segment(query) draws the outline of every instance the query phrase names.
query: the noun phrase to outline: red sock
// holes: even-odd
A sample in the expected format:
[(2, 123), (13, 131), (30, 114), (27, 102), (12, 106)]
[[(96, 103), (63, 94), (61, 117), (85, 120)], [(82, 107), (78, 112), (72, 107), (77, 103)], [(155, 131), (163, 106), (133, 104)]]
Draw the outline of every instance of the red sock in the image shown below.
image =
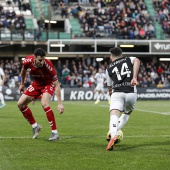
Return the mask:
[(33, 116), (31, 110), (27, 107), (29, 106), (26, 106), (23, 108), (19, 110), (23, 113), (23, 115), (28, 121), (31, 125), (35, 123), (36, 122)]
[(46, 115), (52, 130), (56, 130), (56, 123), (53, 111), (51, 110), (50, 106), (45, 108), (44, 109), (45, 113), (46, 111)]

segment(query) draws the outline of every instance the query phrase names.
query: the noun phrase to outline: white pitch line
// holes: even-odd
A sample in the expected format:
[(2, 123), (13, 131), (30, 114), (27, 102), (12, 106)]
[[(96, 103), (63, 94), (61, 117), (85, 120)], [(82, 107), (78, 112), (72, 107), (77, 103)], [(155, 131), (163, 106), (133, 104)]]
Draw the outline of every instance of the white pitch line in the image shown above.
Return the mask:
[[(150, 135), (135, 135), (127, 136), (129, 135), (123, 137), (128, 138), (155, 138), (164, 137), (165, 138), (170, 137), (170, 133), (169, 135), (154, 135), (156, 136)], [(105, 138), (105, 136), (101, 135), (97, 136), (61, 136), (61, 139), (65, 139), (78, 138)], [(2, 137), (1, 135), (0, 139), (33, 139), (30, 137)]]
[(170, 115), (170, 113), (166, 112), (160, 112), (147, 110), (137, 109), (134, 110), (150, 113), (152, 113), (164, 115)]
[(0, 137), (0, 139), (30, 139), (32, 137)]
[[(135, 110), (144, 112), (157, 114), (164, 115), (170, 115), (170, 112), (160, 112), (148, 110), (136, 109)], [(100, 105), (90, 105), (93, 106), (97, 106), (104, 107), (108, 107), (109, 109), (109, 104), (108, 106), (106, 105), (102, 105), (98, 104)], [(89, 105), (87, 104), (79, 104), (82, 105)]]
[[(170, 115), (170, 112), (160, 112), (148, 110), (139, 109), (135, 109), (135, 110), (149, 113), (152, 113), (164, 115)], [(103, 107), (107, 107), (108, 106), (102, 105), (99, 106)]]

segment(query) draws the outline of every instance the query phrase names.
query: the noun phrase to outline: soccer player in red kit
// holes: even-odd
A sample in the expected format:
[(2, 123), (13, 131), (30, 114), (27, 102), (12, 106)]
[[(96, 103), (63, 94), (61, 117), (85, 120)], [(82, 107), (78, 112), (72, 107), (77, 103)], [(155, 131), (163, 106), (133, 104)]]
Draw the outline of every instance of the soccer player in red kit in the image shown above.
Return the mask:
[[(57, 96), (58, 102), (58, 110), (61, 115), (64, 111), (64, 108), (61, 100), (61, 96), (60, 83), (59, 85), (57, 74), (51, 61), (45, 58), (46, 54), (44, 50), (40, 48), (39, 48), (34, 51), (34, 55), (28, 56), (24, 59), (23, 64), (23, 66), (21, 72), (21, 84), (19, 88), (19, 89), (22, 94), (17, 104), (24, 117), (26, 118), (31, 125), (33, 129), (33, 139), (35, 139), (38, 137), (39, 133), (42, 128), (42, 126), (37, 123), (31, 111), (28, 106), (28, 105), (31, 101), (35, 100), (41, 96), (42, 96), (41, 100), (41, 104), (46, 114), (46, 116), (51, 127), (52, 133), (49, 139), (50, 141), (57, 140), (59, 139), (59, 135), (57, 129), (54, 114), (50, 106), (51, 97), (52, 97), (55, 91)], [(24, 83), (26, 75), (26, 72), (29, 68), (30, 72), (30, 73), (34, 79), (31, 85), (27, 88), (25, 92), (24, 91)]]

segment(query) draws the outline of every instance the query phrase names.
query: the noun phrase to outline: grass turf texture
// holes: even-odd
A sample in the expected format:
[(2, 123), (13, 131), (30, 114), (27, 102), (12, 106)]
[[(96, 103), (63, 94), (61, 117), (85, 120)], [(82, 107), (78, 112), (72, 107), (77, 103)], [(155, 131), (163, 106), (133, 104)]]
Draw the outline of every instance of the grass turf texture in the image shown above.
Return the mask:
[[(42, 109), (39, 101), (37, 101), (34, 106), (30, 104), (30, 107), (33, 112), (36, 119), (43, 127), (38, 139), (32, 140), (32, 128), (23, 117), (16, 106), (16, 102), (7, 102), (6, 107), (0, 109), (0, 170), (52, 170), (56, 169), (65, 170), (112, 170), (110, 169), (127, 170), (169, 170), (170, 166), (170, 128), (169, 124), (170, 120), (170, 112), (169, 101), (138, 101), (136, 107), (129, 120), (122, 130), (124, 134), (124, 138), (122, 142), (118, 144), (114, 151), (105, 151), (107, 144), (105, 138), (108, 130), (109, 118), (109, 105), (105, 102), (101, 102), (97, 105), (94, 105), (94, 102), (63, 102), (65, 107), (65, 111), (63, 115), (59, 115), (56, 102), (52, 102), (51, 106), (55, 113), (55, 115), (61, 140), (54, 142), (48, 141), (51, 131), (45, 115)], [(165, 115), (160, 113), (165, 113)]]

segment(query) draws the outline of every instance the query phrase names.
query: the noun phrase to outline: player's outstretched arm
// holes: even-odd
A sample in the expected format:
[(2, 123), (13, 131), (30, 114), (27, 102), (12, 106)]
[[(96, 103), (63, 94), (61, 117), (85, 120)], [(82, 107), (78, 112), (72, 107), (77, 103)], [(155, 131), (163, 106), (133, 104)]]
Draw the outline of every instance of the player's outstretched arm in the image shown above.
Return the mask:
[(21, 83), (19, 89), (21, 94), (22, 93), (24, 92), (24, 83), (26, 75), (26, 71), (23, 67), (21, 70)]
[(134, 59), (133, 72), (133, 77), (131, 81), (131, 86), (133, 86), (137, 84), (137, 76), (139, 71), (140, 65), (140, 60), (137, 58)]
[(57, 97), (58, 101), (58, 110), (60, 113), (61, 115), (64, 111), (64, 107), (61, 100), (61, 95), (60, 82), (59, 84), (58, 80), (54, 81), (53, 84), (54, 84)]
[(108, 89), (110, 97), (112, 94), (112, 86), (109, 86)]
[(6, 80), (5, 74), (3, 75), (2, 76), (2, 80), (0, 85), (3, 86)]

